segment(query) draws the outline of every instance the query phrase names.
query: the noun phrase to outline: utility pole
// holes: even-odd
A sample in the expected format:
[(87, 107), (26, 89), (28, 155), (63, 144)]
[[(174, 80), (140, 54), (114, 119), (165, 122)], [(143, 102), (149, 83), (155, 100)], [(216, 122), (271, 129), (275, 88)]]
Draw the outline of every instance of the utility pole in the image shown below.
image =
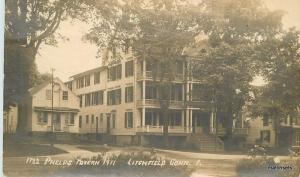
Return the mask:
[(51, 146), (53, 146), (54, 142), (54, 109), (53, 111), (54, 103), (54, 99), (53, 101), (54, 95), (53, 97), (54, 89), (54, 73), (55, 69), (53, 68), (51, 68), (51, 89), (52, 87), (51, 92), (51, 126), (52, 130), (51, 135), (52, 133), (51, 138)]

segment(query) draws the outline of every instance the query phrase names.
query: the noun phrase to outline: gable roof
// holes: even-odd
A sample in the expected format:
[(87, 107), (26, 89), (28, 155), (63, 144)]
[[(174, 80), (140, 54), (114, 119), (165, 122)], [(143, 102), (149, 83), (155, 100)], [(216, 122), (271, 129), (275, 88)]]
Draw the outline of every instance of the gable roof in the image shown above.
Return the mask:
[[(50, 81), (45, 81), (45, 82), (41, 84), (31, 88), (28, 90), (30, 95), (33, 95), (38, 92), (52, 82)], [(63, 85), (65, 85), (57, 76), (55, 79), (54, 77), (54, 82), (58, 82)], [(67, 91), (72, 91), (68, 89), (70, 88), (65, 87), (69, 90)]]
[(86, 75), (86, 74), (90, 74), (97, 71), (102, 71), (106, 68), (108, 67), (106, 66), (101, 66), (99, 67), (87, 70), (77, 74), (70, 76), (70, 78), (75, 78)]

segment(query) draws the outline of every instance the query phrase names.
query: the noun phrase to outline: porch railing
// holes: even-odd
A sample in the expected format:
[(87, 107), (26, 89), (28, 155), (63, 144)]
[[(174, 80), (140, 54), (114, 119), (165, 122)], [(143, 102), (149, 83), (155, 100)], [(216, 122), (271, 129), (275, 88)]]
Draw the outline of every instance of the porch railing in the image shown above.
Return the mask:
[[(143, 106), (147, 106), (160, 107), (160, 100), (158, 99), (145, 99), (145, 104), (143, 104), (143, 100), (141, 99), (142, 100), (137, 100), (137, 106), (139, 107)], [(184, 102), (182, 101), (170, 100), (170, 107), (173, 108), (183, 108), (184, 106)]]
[[(137, 127), (137, 132), (141, 132), (154, 133), (163, 133), (164, 128), (163, 126), (159, 126), (145, 125), (146, 126), (141, 126)], [(192, 131), (192, 127), (173, 126), (168, 126), (168, 133), (191, 133)]]
[(147, 132), (152, 133), (150, 132), (155, 133), (163, 133), (163, 126), (155, 126), (147, 125), (145, 126), (141, 126), (137, 127), (137, 132)]
[[(153, 75), (152, 71), (146, 71), (145, 74), (145, 76), (142, 71), (141, 71), (137, 73), (137, 78), (138, 80), (145, 79), (151, 79), (151, 80), (153, 79)], [(176, 74), (173, 81), (183, 81), (184, 77), (184, 75), (182, 74)], [(157, 79), (159, 79), (158, 77), (157, 75)], [(168, 77), (164, 78), (167, 79), (167, 78)], [(167, 73), (166, 74), (167, 76)]]

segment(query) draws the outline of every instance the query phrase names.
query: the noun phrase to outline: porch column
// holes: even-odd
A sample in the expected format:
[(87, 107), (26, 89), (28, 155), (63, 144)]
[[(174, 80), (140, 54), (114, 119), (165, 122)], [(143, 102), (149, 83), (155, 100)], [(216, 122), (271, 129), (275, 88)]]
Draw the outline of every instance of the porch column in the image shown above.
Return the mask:
[(146, 62), (147, 61), (143, 60), (143, 76), (145, 79), (146, 75)]
[(185, 110), (186, 112), (186, 116), (185, 114), (186, 118), (185, 120), (186, 122), (186, 127), (189, 127), (189, 110), (187, 110), (189, 109)]
[(145, 106), (145, 92), (146, 88), (145, 90), (146, 85), (146, 81), (144, 79), (142, 82), (142, 88), (143, 92), (142, 90), (143, 94), (142, 92), (142, 98), (143, 106)]
[(190, 98), (189, 100), (190, 96), (189, 97), (190, 93), (189, 83), (187, 83), (186, 86), (186, 91), (185, 89), (186, 97), (186, 101), (190, 101)]
[(242, 112), (241, 115), (241, 128), (244, 128), (244, 117)]
[(144, 107), (145, 103), (145, 94), (146, 80), (145, 82), (146, 74), (146, 62), (147, 61), (143, 60), (143, 71), (142, 75), (143, 73), (143, 78), (144, 78), (142, 82), (142, 93), (143, 91), (142, 96), (142, 102)]
[(193, 93), (192, 95), (193, 90), (192, 92), (193, 88), (193, 84), (191, 82), (189, 91), (190, 93), (190, 101), (194, 100), (193, 99), (192, 97)]
[(213, 133), (214, 131), (214, 113), (212, 110), (210, 118), (210, 133)]
[(193, 113), (193, 110), (190, 110), (190, 126), (193, 127), (193, 115), (192, 117)]
[(181, 127), (184, 127), (184, 110), (181, 110)]
[(182, 101), (184, 101), (185, 97), (186, 90), (185, 89), (185, 85), (183, 84), (181, 85), (182, 89)]
[(159, 126), (159, 113), (158, 115), (155, 111), (156, 119), (156, 126)]

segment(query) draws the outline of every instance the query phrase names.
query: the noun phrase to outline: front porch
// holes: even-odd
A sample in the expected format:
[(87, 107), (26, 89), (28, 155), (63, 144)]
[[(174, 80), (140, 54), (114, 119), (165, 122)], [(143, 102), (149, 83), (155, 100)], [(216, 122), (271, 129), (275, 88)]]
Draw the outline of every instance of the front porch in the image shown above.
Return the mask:
[(78, 131), (78, 127), (76, 121), (77, 114), (80, 110), (76, 109), (56, 107), (52, 108), (48, 107), (35, 107), (34, 110), (32, 117), (33, 118), (32, 131), (49, 132), (62, 132), (77, 133)]
[[(181, 109), (170, 109), (168, 117), (167, 116), (168, 122), (168, 133), (171, 135), (182, 134), (180, 135), (197, 134), (209, 134), (221, 136), (225, 136), (226, 130), (224, 124), (219, 119), (218, 125), (218, 129), (216, 129), (216, 113), (199, 110), (185, 109), (187, 110)], [(140, 134), (145, 134), (162, 135), (164, 131), (164, 118), (161, 117), (159, 108), (141, 108), (138, 112), (138, 116), (139, 117), (137, 124), (136, 132)], [(238, 137), (244, 137), (248, 135), (248, 128), (241, 126), (233, 126), (232, 131), (232, 135)]]

